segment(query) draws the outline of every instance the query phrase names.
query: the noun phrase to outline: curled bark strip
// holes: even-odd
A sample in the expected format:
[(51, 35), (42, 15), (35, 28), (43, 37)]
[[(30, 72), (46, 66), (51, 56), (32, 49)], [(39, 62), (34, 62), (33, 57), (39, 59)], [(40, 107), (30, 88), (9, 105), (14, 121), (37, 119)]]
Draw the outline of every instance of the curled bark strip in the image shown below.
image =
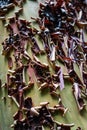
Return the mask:
[(63, 90), (64, 88), (64, 80), (62, 70), (59, 66), (56, 66), (55, 69), (55, 71), (59, 79), (60, 83), (60, 90)]
[(34, 70), (31, 64), (29, 64), (29, 66), (27, 70), (27, 72), (29, 76), (30, 82), (33, 83), (35, 82), (35, 75)]
[[(71, 130), (71, 127), (75, 124), (64, 124), (54, 121), (53, 117), (52, 116), (53, 111), (60, 110), (60, 111), (64, 111), (63, 106), (60, 107), (56, 106), (53, 108), (49, 107), (49, 102), (42, 102), (41, 101), (40, 106), (34, 106), (33, 101), (32, 103), (32, 98), (28, 97), (24, 99), (24, 103), (23, 106), (22, 111), (20, 110), (13, 115), (14, 120), (15, 120), (13, 125), (11, 126), (14, 127), (14, 130), (18, 130), (17, 129), (22, 127), (24, 130), (26, 125), (28, 129), (31, 128), (29, 129), (33, 128), (31, 129), (34, 130), (35, 128), (39, 129), (40, 128), (42, 130), (42, 126), (45, 125), (47, 125), (50, 129), (54, 129), (61, 128), (61, 130), (63, 129), (65, 130), (69, 130), (67, 129)], [(25, 116), (24, 120), (22, 116), (24, 110), (25, 114), (26, 112)], [(15, 122), (16, 120), (16, 124)]]
[(62, 130), (62, 129), (67, 130), (71, 130), (71, 126), (72, 128), (74, 126), (73, 122), (72, 124), (63, 124), (59, 122), (56, 122), (55, 120), (56, 125), (55, 128)]
[[(25, 0), (13, 0), (13, 1), (12, 0), (2, 0), (0, 1), (0, 19), (5, 20), (5, 17), (4, 17), (8, 10), (10, 10), (12, 8), (17, 5), (19, 6), (22, 6), (23, 3)], [(3, 19), (4, 18), (4, 19)]]
[(84, 101), (81, 95), (81, 90), (78, 84), (79, 83), (74, 83), (73, 90), (74, 95), (79, 109), (79, 111), (83, 110), (86, 105), (84, 102)]
[(79, 127), (75, 130), (84, 130), (80, 127)]
[(37, 42), (35, 38), (32, 38), (32, 45), (31, 49), (34, 54), (37, 55), (41, 53), (41, 51)]
[(13, 61), (11, 57), (9, 57), (8, 60), (8, 65), (9, 69), (12, 69), (13, 67)]

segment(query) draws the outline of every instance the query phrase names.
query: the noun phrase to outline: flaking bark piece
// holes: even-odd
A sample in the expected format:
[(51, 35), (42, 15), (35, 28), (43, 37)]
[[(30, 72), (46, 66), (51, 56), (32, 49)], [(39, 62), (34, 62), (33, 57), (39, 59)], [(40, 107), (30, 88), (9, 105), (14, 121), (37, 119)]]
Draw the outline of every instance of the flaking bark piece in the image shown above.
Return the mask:
[(83, 82), (81, 81), (79, 77), (73, 69), (69, 71), (70, 78), (71, 77), (74, 81), (75, 82), (76, 82), (81, 85), (84, 86)]
[(65, 126), (62, 124), (61, 125), (57, 125), (56, 124), (55, 129), (62, 130), (71, 130), (71, 127), (73, 126), (67, 126), (69, 125)]
[(22, 130), (27, 128), (28, 130), (28, 125), (26, 121), (25, 120), (23, 121), (14, 121), (13, 128), (14, 126), (14, 130), (20, 130), (21, 129)]
[[(40, 111), (41, 112), (39, 112), (42, 117), (44, 118), (43, 121), (44, 121), (45, 120), (45, 124), (46, 122), (48, 126), (52, 127), (53, 123), (54, 123), (53, 120), (52, 116), (50, 112), (46, 106), (43, 106)], [(43, 122), (43, 123), (44, 123), (44, 122)]]
[(76, 23), (79, 28), (82, 29), (86, 27), (87, 26), (87, 22), (81, 22), (77, 21), (77, 23)]
[(18, 5), (18, 6), (22, 6), (22, 5), (25, 0), (1, 0), (0, 3), (0, 18), (1, 20), (5, 20), (5, 14), (11, 9), (15, 6)]
[(40, 62), (36, 60), (35, 62), (33, 59), (32, 63), (33, 67), (37, 80), (39, 86), (39, 90), (43, 90), (43, 88), (47, 88), (50, 89), (50, 93), (51, 95), (52, 93), (51, 92), (56, 90), (55, 89), (55, 88), (53, 84), (52, 83), (52, 77), (49, 70), (49, 66), (47, 64), (43, 64)]
[(13, 67), (13, 61), (11, 57), (8, 57), (8, 65), (9, 69), (12, 69)]
[(4, 20), (1, 18), (4, 17), (8, 10), (14, 7), (14, 2), (13, 4), (12, 0), (1, 0), (0, 3), (0, 19)]
[(23, 87), (25, 86), (20, 85), (16, 85), (15, 89), (13, 86), (12, 89), (9, 85), (8, 90), (8, 94), (11, 99), (12, 97), (12, 99), (16, 104), (19, 109), (22, 110), (22, 108), (24, 105), (24, 92)]
[(13, 116), (15, 121), (14, 122), (14, 129), (17, 130), (18, 130), (18, 128), (22, 129), (23, 127), (23, 129), (28, 128), (26, 129), (34, 130), (39, 129), (37, 130), (42, 130), (42, 126), (45, 125), (47, 125), (50, 129), (61, 128), (61, 130), (63, 129), (65, 130), (69, 130), (67, 129), (71, 130), (70, 128), (74, 125), (72, 124), (64, 124), (54, 121), (54, 120), (52, 116), (52, 114), (49, 107), (48, 106), (49, 103), (48, 102), (44, 102), (40, 104), (42, 106), (38, 106), (34, 107), (32, 101), (33, 100), (29, 97), (27, 97), (24, 101), (24, 105), (23, 110), (26, 111), (25, 118), (25, 119), (20, 120), (22, 119), (18, 118), (22, 116), (19, 114), (21, 111), (19, 111)]
[(33, 107), (32, 99), (28, 97), (28, 98), (25, 99), (24, 104), (24, 110), (28, 111), (27, 112), (27, 116), (26, 114), (29, 124), (31, 125), (28, 125), (33, 127), (34, 125), (34, 127), (41, 126), (44, 124), (46, 124), (51, 127), (52, 127), (53, 121), (53, 119), (50, 112), (47, 107), (47, 105), (48, 103), (43, 104), (45, 105), (41, 104), (41, 107), (38, 108), (38, 106), (36, 111), (36, 107)]
[(73, 86), (73, 91), (76, 101), (79, 111), (83, 110), (86, 105), (81, 95), (81, 90), (78, 84), (79, 83), (74, 83)]
[(84, 130), (80, 127), (79, 127), (75, 130)]
[[(45, 4), (40, 4), (39, 16), (40, 16), (42, 23), (44, 20), (44, 26), (48, 28), (51, 32), (59, 30), (57, 31), (59, 31), (63, 33), (68, 32), (70, 34), (74, 33), (73, 32), (73, 31), (67, 29), (69, 28), (68, 27), (73, 29), (71, 30), (74, 30), (74, 28), (71, 24), (70, 25), (71, 21), (66, 20), (69, 18), (67, 17), (74, 18), (75, 18), (76, 15), (74, 10), (73, 9), (69, 11), (73, 12), (72, 13), (72, 17), (70, 16), (68, 16), (69, 7), (67, 7), (67, 3), (69, 5), (70, 2), (66, 3), (68, 2), (62, 1), (55, 1), (51, 3), (51, 1), (50, 1), (46, 3), (45, 1)], [(72, 19), (72, 23), (74, 23), (74, 20)], [(64, 17), (64, 21), (63, 19)]]
[(40, 126), (38, 125), (43, 126), (41, 125), (46, 124), (50, 127), (52, 127), (53, 121), (53, 120), (50, 113), (49, 112), (48, 110), (45, 106), (43, 107), (42, 108), (38, 110), (39, 114), (38, 116), (33, 115), (33, 117), (29, 118), (29, 112), (28, 114), (28, 115), (27, 115), (30, 120), (29, 121), (32, 126)]
[(83, 79), (84, 83), (86, 86), (85, 87), (85, 91), (83, 93), (87, 98), (87, 72), (83, 71), (82, 75), (83, 73)]
[(75, 126), (74, 125), (74, 123), (69, 124), (65, 124), (55, 121), (54, 120), (55, 125), (54, 123), (54, 128), (57, 129), (59, 128), (61, 130), (71, 130), (71, 127)]
[(28, 37), (33, 35), (33, 33), (31, 27), (28, 26), (30, 26), (30, 22), (29, 22), (24, 19), (19, 18), (19, 15), (18, 17), (16, 13), (15, 17), (9, 18), (9, 22), (10, 24), (6, 27), (10, 30), (8, 31), (13, 31), (14, 35), (16, 33), (17, 35), (18, 33), (20, 37), (20, 34), (22, 38), (23, 37), (25, 39), (29, 38)]
[[(10, 33), (14, 39), (12, 40), (14, 41), (12, 45), (14, 49), (15, 50), (20, 52), (25, 58), (29, 59), (29, 56), (27, 52), (26, 54), (26, 48), (25, 47), (29, 39), (29, 37), (32, 37), (33, 35), (32, 28), (30, 26), (30, 22), (27, 21), (18, 17), (16, 13), (16, 16), (14, 17), (9, 18), (9, 25), (8, 23), (7, 28)], [(7, 45), (8, 48), (8, 45), (7, 44), (5, 45), (4, 43), (3, 46), (3, 51), (4, 49), (5, 48), (7, 47), (4, 47), (5, 46)], [(11, 37), (10, 39), (12, 39)]]
[(63, 90), (65, 86), (64, 85), (64, 80), (62, 71), (61, 67), (60, 67), (56, 65), (55, 68), (55, 72), (58, 77), (60, 84), (60, 90)]
[(22, 66), (16, 69), (14, 74), (15, 78), (15, 83), (18, 84), (22, 84), (23, 82), (23, 68), (25, 67)]
[(49, 76), (50, 74), (49, 70), (49, 66), (46, 65), (39, 62), (33, 61), (32, 64), (35, 71), (36, 77), (39, 78), (45, 78)]
[(29, 78), (30, 83), (33, 83), (34, 85), (35, 79), (35, 74), (34, 69), (31, 62), (28, 64), (27, 71)]
[(18, 112), (16, 112), (13, 116), (14, 120), (16, 120), (21, 121), (23, 118), (23, 114), (22, 110), (18, 110)]
[(41, 53), (41, 51), (37, 42), (35, 38), (33, 36), (32, 41), (32, 45), (31, 49), (34, 54), (37, 55)]
[(51, 53), (50, 54), (50, 61), (54, 62), (56, 58), (56, 47), (53, 45), (51, 45), (50, 48)]
[(54, 106), (55, 110), (59, 110), (62, 114), (64, 116), (68, 110), (68, 108), (67, 108), (63, 105), (62, 100), (59, 94), (59, 104)]
[(7, 77), (9, 78), (7, 78), (8, 82), (7, 86), (8, 84), (8, 94), (11, 98), (13, 96), (18, 103), (20, 108), (21, 109), (22, 109), (24, 100), (24, 96), (23, 98), (24, 94), (23, 96), (24, 90), (25, 86), (26, 87), (25, 83), (23, 83), (23, 67), (19, 67), (21, 68), (17, 68), (14, 72), (14, 73), (11, 74), (13, 75), (9, 75), (9, 73)]
[(22, 108), (24, 105), (24, 95), (22, 94), (24, 94), (23, 90), (23, 86), (21, 85), (19, 85), (18, 89), (18, 93), (17, 97), (16, 97), (18, 102), (20, 106), (21, 107), (19, 107), (21, 111), (22, 109)]
[(48, 88), (49, 84), (46, 82), (45, 82), (41, 84), (39, 88), (39, 90), (44, 90), (42, 89)]
[(29, 123), (25, 118), (25, 120), (18, 122), (20, 121), (16, 121), (14, 124), (14, 130), (19, 130), (19, 129), (23, 130), (27, 129), (32, 130), (42, 130), (42, 126), (38, 125), (38, 126), (33, 125), (29, 125)]
[(14, 3), (18, 5), (18, 6), (22, 6), (23, 2), (27, 0), (14, 0)]
[(14, 44), (15, 46), (18, 41), (19, 44), (19, 36), (15, 34), (16, 35), (10, 34), (8, 38), (7, 37), (3, 43), (2, 42), (3, 48), (2, 53), (3, 55), (7, 55), (7, 53), (8, 53), (14, 48)]
[(55, 89), (57, 89), (59, 87), (60, 83), (60, 81), (57, 74), (53, 74), (52, 77), (52, 83)]
[[(31, 40), (34, 35), (32, 28), (30, 26), (30, 22), (29, 22), (24, 19), (19, 18), (17, 15), (17, 13), (15, 17), (13, 17), (9, 18), (9, 25), (8, 23), (7, 28), (10, 33), (8, 39), (7, 37), (3, 43), (2, 42), (3, 47), (2, 54), (5, 55), (11, 51), (12, 49), (15, 50), (16, 55), (18, 53), (28, 60), (30, 60), (30, 58), (27, 52), (26, 53), (26, 49), (25, 47), (29, 40), (30, 38)], [(20, 61), (20, 63), (18, 62), (20, 65), (21, 63)]]
[[(8, 87), (8, 96), (13, 97), (11, 96), (15, 97), (18, 93), (18, 92), (17, 88), (12, 88)], [(16, 100), (16, 99), (15, 98), (15, 100)]]
[(31, 109), (29, 108), (33, 107), (33, 103), (31, 98), (29, 97), (27, 97), (24, 101), (24, 108)]

